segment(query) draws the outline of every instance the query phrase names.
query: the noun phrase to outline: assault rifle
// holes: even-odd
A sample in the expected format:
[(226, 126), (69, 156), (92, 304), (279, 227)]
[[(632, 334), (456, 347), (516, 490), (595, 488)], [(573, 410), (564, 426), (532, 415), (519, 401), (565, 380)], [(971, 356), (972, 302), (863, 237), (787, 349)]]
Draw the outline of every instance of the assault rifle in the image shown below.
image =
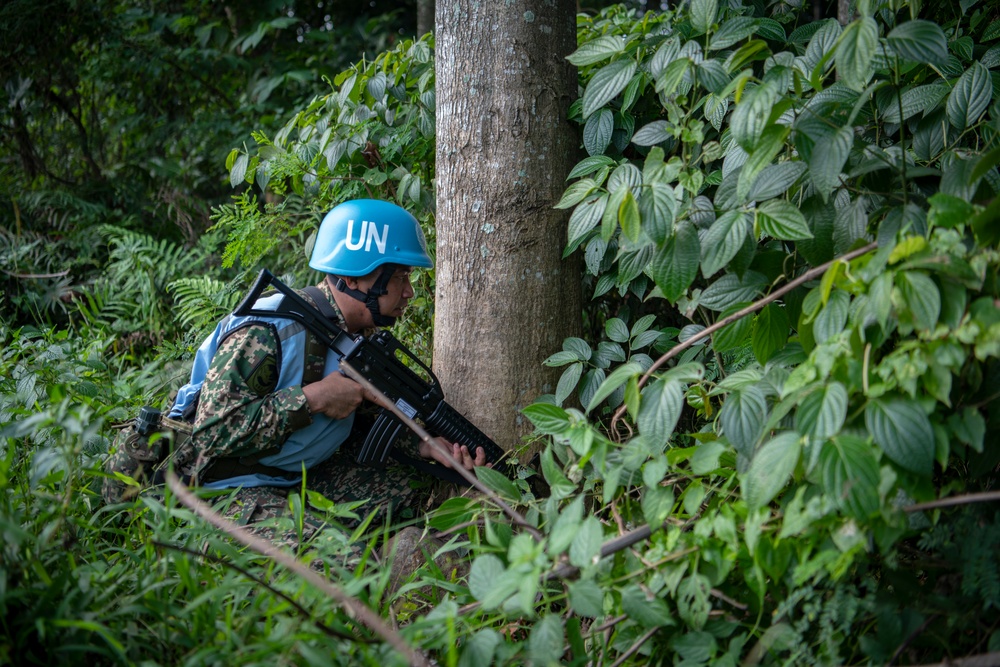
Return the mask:
[[(386, 329), (367, 337), (349, 333), (336, 326), (319, 310), (274, 276), (266, 269), (262, 269), (249, 293), (234, 311), (237, 316), (281, 317), (294, 320), (302, 325), (342, 359), (347, 361), (410, 418), (422, 421), (428, 431), (449, 441), (466, 445), (474, 457), (476, 447), (483, 447), (487, 463), (492, 463), (495, 469), (513, 478), (515, 468), (506, 461), (506, 452), (444, 400), (444, 395), (438, 380), (431, 370)], [(359, 453), (358, 463), (383, 466), (395, 441), (406, 427), (389, 411), (382, 408)], [(252, 307), (267, 287), (272, 287), (284, 296), (276, 310), (262, 310)], [(454, 471), (441, 467), (431, 472), (439, 477), (464, 484), (465, 480)], [(415, 465), (422, 464), (397, 453), (396, 457)], [(426, 380), (405, 363), (404, 359), (424, 373)], [(416, 466), (429, 471), (428, 464)]]

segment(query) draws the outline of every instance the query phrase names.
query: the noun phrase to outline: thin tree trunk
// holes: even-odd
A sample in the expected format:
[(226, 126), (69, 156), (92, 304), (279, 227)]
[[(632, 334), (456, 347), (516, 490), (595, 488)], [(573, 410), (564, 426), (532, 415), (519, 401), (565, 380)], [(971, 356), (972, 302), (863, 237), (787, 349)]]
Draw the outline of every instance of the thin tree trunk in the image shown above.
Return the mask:
[(562, 194), (566, 177), (577, 158), (578, 136), (565, 117), (577, 93), (576, 71), (564, 58), (575, 49), (575, 0), (531, 0), (515, 3), (461, 0), (436, 4), (437, 254), (434, 366), (451, 403), (506, 449), (514, 448), (532, 427), (518, 412), (541, 394), (554, 392), (560, 369), (546, 369), (540, 362), (560, 349), (563, 338), (579, 334), (581, 313), (580, 267), (575, 257), (562, 261), (568, 215), (552, 208)]
[(417, 36), (420, 37), (434, 30), (435, 12), (435, 0), (417, 0)]

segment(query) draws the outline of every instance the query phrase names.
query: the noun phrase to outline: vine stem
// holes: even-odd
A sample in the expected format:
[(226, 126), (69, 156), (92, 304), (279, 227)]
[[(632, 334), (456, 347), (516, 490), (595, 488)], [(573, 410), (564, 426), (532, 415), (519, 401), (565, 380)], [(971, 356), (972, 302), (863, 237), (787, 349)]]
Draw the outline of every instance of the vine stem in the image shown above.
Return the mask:
[[(787, 284), (761, 299), (711, 325), (674, 347), (657, 359), (638, 381), (638, 388), (642, 387), (653, 373), (667, 362), (699, 341), (710, 336), (722, 328), (760, 310), (799, 286), (822, 275), (832, 266), (840, 262), (847, 262), (863, 255), (877, 248), (878, 244), (873, 242), (807, 271)], [(617, 424), (626, 410), (626, 406), (622, 405), (616, 410), (608, 431), (615, 433)]]
[(945, 507), (949, 507), (980, 502), (987, 502), (1000, 500), (1000, 491), (995, 491), (991, 492), (985, 492), (968, 494), (950, 497), (907, 506), (902, 509), (906, 512), (914, 512)]
[(322, 577), (292, 556), (279, 549), (277, 545), (254, 534), (245, 528), (235, 524), (213, 511), (211, 507), (192, 493), (173, 471), (169, 470), (166, 476), (167, 485), (183, 505), (215, 527), (247, 547), (289, 569), (342, 606), (351, 615), (382, 638), (405, 657), (412, 666), (429, 667), (432, 663), (406, 643), (400, 635), (377, 614), (358, 600), (349, 595), (331, 581)]
[(452, 468), (457, 472), (471, 485), (490, 499), (517, 525), (523, 528), (537, 541), (542, 541), (542, 534), (519, 513), (511, 507), (493, 491), (487, 487), (472, 473), (453, 457), (446, 447), (441, 446), (430, 434), (412, 419), (405, 414), (391, 401), (359, 372), (343, 359), (340, 363), (340, 370), (363, 387), (378, 405), (388, 410), (416, 434), (425, 443), (439, 451), (449, 463)]

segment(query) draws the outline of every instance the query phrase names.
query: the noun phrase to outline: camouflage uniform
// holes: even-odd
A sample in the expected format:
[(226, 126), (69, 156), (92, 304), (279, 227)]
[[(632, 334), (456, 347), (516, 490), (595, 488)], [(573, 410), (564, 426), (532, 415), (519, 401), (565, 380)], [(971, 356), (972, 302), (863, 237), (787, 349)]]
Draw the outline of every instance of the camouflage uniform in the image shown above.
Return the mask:
[[(335, 360), (332, 352), (309, 345), (289, 351), (290, 335), (307, 335), (299, 329), (287, 335), (292, 326), (281, 328), (259, 318), (241, 322), (228, 332), (222, 323), (213, 335), (220, 339), (199, 387), (193, 435), (169, 460), (184, 479), (218, 488), (241, 488), (226, 513), (246, 525), (287, 512), (289, 491), (299, 490), (302, 461), (307, 465), (306, 485), (336, 503), (367, 501), (358, 511), (365, 514), (376, 508), (383, 518), (413, 519), (426, 507), (437, 485), (410, 467), (393, 464), (381, 469), (356, 464), (356, 454), (371, 422), (366, 419), (331, 420), (323, 415), (311, 415), (301, 385), (304, 378), (320, 378)], [(331, 422), (325, 440), (319, 437), (302, 458), (283, 461), (279, 470), (272, 461), (279, 458), (290, 437), (299, 436), (315, 422)], [(347, 329), (326, 280), (319, 287), (336, 311), (338, 327)], [(410, 449), (411, 456), (416, 456), (416, 439), (402, 440), (397, 446)], [(179, 417), (182, 410), (180, 397), (169, 415)], [(119, 471), (131, 474), (126, 463)], [(121, 459), (122, 447), (114, 460)]]

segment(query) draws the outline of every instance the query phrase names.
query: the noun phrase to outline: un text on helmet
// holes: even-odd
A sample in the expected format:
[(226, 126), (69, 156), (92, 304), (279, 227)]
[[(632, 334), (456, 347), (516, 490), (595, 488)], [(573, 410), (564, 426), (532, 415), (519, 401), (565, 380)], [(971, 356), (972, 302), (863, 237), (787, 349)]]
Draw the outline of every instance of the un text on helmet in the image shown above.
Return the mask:
[(389, 224), (382, 225), (380, 237), (374, 222), (362, 220), (360, 231), (357, 242), (352, 241), (354, 220), (350, 219), (347, 226), (347, 230), (346, 247), (350, 250), (359, 250), (363, 245), (366, 252), (370, 252), (372, 243), (374, 241), (379, 254), (384, 254), (386, 250), (388, 231)]

